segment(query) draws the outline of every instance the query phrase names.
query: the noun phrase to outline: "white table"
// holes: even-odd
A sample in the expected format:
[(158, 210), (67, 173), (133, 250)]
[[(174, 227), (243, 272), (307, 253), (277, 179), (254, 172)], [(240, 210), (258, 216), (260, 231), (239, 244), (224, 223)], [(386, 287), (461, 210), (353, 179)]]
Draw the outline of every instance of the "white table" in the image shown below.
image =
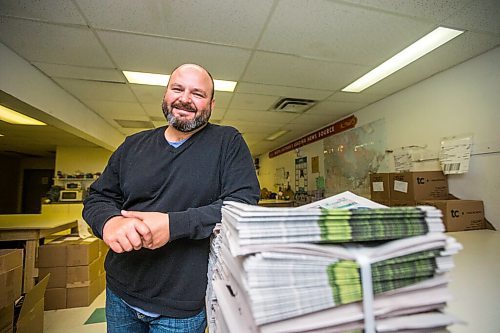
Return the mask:
[(477, 230), (475, 231), (455, 232), (447, 233), (462, 244), (464, 248), (461, 252), (454, 256), (455, 266), (452, 271), (453, 280), (450, 285), (454, 300), (448, 303), (447, 311), (468, 323), (467, 325), (453, 325), (448, 328), (453, 333), (495, 333), (500, 332), (500, 232), (489, 230)]

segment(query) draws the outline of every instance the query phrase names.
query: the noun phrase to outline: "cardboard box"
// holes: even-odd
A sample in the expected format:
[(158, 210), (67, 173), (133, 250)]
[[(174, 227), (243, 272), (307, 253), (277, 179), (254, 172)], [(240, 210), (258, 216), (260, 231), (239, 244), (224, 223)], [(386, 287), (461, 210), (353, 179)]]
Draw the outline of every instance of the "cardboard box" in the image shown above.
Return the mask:
[(434, 206), (441, 210), (443, 214), (443, 221), (445, 225), (446, 231), (450, 232), (453, 231), (458, 231), (482, 229), (486, 229), (486, 224), (484, 216), (484, 207), (482, 201), (474, 200), (427, 200), (423, 201), (420, 201), (419, 204), (425, 204)]
[(47, 310), (64, 309), (66, 308), (67, 296), (67, 289), (65, 288), (50, 288), (46, 290), (45, 295), (45, 304), (44, 309)]
[(99, 239), (94, 237), (90, 237), (82, 240), (71, 242), (67, 247), (67, 266), (77, 266), (88, 265), (98, 258), (99, 254)]
[(21, 249), (0, 249), (0, 273), (6, 272), (12, 270), (12, 269), (23, 265), (23, 250)]
[(390, 173), (390, 201), (397, 201), (426, 200), (444, 200), (448, 198), (448, 185), (446, 176), (440, 171), (422, 171), (418, 172)]
[(90, 285), (85, 287), (67, 288), (67, 297), (66, 304), (67, 308), (80, 307), (89, 306), (95, 299), (99, 294), (99, 278), (90, 283)]
[(390, 173), (375, 173), (370, 175), (370, 184), (371, 200), (377, 202), (382, 201), (386, 201), (390, 199)]
[(23, 269), (22, 265), (5, 272), (0, 273), (0, 307), (8, 306), (9, 305), (18, 299), (21, 295), (22, 287)]
[(0, 308), (0, 333), (8, 332), (12, 332), (13, 331), (14, 309), (14, 302), (10, 303), (12, 304)]
[(15, 312), (15, 324), (17, 333), (43, 333), (44, 305), (44, 296), (50, 276), (50, 274), (44, 278), (27, 293), (19, 302), (20, 306), (16, 305)]
[(45, 267), (39, 268), (39, 277), (42, 278), (50, 274), (50, 279), (47, 288), (64, 288), (66, 287), (67, 279), (67, 268), (68, 267), (65, 266), (61, 267)]
[(40, 246), (38, 252), (38, 267), (65, 267), (67, 262), (66, 245), (63, 239), (59, 238), (47, 244), (45, 244)]
[(412, 206), (417, 206), (417, 201), (415, 200), (390, 200), (390, 202), (389, 206), (391, 207), (395, 207)]
[(76, 287), (80, 287), (89, 286), (91, 282), (98, 279), (99, 275), (99, 258), (96, 258), (90, 265), (78, 266), (73, 266), (67, 267), (67, 278), (65, 287), (69, 288)]
[(38, 260), (38, 267), (52, 267), (75, 266), (88, 265), (98, 257), (99, 253), (99, 243), (97, 238), (93, 237), (75, 240), (75, 236), (69, 235), (57, 239), (47, 244), (45, 244), (39, 247)]
[(0, 249), (0, 308), (12, 305), (21, 295), (23, 278), (23, 249)]

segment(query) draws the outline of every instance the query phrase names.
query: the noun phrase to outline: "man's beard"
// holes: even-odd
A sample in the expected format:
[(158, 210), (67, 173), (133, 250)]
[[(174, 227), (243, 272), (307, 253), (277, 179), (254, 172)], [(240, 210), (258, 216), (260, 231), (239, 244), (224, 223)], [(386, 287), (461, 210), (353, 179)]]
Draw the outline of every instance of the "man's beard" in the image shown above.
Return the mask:
[[(184, 133), (191, 132), (207, 124), (209, 119), (211, 115), (211, 111), (210, 106), (208, 109), (200, 110), (199, 111), (188, 104), (185, 104), (180, 102), (176, 102), (169, 106), (165, 101), (162, 104), (163, 113), (169, 124), (171, 126), (179, 131)], [(172, 112), (172, 108), (177, 108), (183, 110), (191, 112), (196, 112), (196, 117), (192, 120), (183, 120), (175, 117)]]

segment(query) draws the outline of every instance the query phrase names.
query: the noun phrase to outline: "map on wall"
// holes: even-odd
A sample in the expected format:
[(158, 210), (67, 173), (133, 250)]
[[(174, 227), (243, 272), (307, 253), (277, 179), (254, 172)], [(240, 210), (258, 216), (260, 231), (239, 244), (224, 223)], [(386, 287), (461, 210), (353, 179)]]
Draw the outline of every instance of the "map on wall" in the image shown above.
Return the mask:
[(347, 191), (369, 198), (370, 194), (369, 173), (374, 173), (380, 170), (387, 170), (387, 164), (385, 151), (386, 147), (385, 120), (381, 119), (370, 123), (324, 139), (324, 148), (325, 158), (324, 158), (326, 178), (326, 195), (332, 195)]

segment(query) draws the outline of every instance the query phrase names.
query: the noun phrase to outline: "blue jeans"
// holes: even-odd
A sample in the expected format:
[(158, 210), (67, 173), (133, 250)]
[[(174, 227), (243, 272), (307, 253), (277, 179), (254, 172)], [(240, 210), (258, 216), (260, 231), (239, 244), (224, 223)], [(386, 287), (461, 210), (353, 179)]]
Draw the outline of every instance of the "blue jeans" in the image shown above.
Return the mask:
[(194, 316), (186, 318), (174, 318), (163, 316), (154, 318), (142, 314), (136, 311), (129, 306), (120, 298), (106, 287), (106, 308), (107, 330), (108, 333), (182, 333), (200, 333), (204, 332), (206, 325), (206, 317), (205, 310)]

